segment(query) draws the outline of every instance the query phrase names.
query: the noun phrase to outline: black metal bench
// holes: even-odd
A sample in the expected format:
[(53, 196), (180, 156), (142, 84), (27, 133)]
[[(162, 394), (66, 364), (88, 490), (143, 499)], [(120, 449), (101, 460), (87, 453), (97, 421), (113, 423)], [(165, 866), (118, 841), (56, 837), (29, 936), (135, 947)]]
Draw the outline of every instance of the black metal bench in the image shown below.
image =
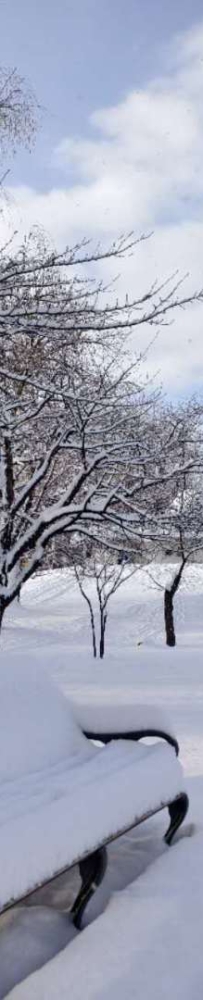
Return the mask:
[[(30, 898), (37, 889), (49, 884), (78, 863), (81, 879), (81, 886), (71, 911), (74, 926), (80, 928), (85, 906), (102, 880), (106, 869), (108, 844), (167, 807), (170, 821), (164, 839), (169, 846), (176, 832), (183, 821), (188, 809), (188, 797), (185, 791), (181, 767), (178, 760), (178, 743), (160, 711), (153, 726), (154, 710), (146, 706), (146, 727), (144, 721), (145, 706), (137, 711), (133, 706), (114, 706), (110, 709), (82, 706), (76, 709), (77, 721), (72, 722), (72, 713), (65, 698), (53, 689), (51, 698), (46, 701), (48, 717), (43, 744), (43, 714), (36, 710), (32, 740), (27, 751), (29, 759), (26, 772), (26, 742), (29, 731), (29, 711), (33, 726), (33, 715), (40, 696), (29, 679), (28, 693), (25, 699), (24, 725), (20, 719), (17, 728), (18, 747), (15, 740), (13, 772), (0, 775), (0, 914)], [(79, 740), (79, 757), (72, 755), (70, 740), (66, 751), (66, 715), (69, 729), (73, 726), (73, 737)], [(40, 769), (40, 739), (44, 754), (42, 771)], [(17, 754), (22, 762), (22, 773), (19, 778)], [(59, 741), (59, 748), (54, 730), (55, 717)], [(38, 759), (35, 771), (35, 747)], [(97, 742), (104, 745), (99, 752)], [(33, 848), (36, 836), (36, 857)], [(32, 816), (34, 835), (29, 838), (32, 833)], [(49, 766), (50, 753), (53, 758)]]

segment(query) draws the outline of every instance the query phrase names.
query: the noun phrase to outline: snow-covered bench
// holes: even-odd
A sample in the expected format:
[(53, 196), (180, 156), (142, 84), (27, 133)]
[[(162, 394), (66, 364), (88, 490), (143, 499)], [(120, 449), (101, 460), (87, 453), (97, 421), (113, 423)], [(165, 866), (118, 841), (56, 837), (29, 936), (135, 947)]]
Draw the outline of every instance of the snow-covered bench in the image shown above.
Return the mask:
[[(184, 788), (182, 769), (178, 759), (178, 744), (164, 715), (147, 706), (88, 706), (78, 706), (75, 710), (45, 675), (29, 673), (29, 663), (26, 672), (12, 671), (0, 674), (0, 913), (23, 900), (37, 889), (74, 865), (79, 864), (82, 885), (72, 910), (72, 916), (75, 926), (79, 927), (84, 908), (93, 891), (102, 879), (106, 864), (106, 844), (167, 806), (169, 810), (170, 824), (165, 839), (169, 845), (174, 834), (186, 814), (188, 801)], [(141, 737), (150, 735), (163, 738), (146, 744), (139, 742)], [(102, 741), (102, 746), (95, 745), (91, 739)]]

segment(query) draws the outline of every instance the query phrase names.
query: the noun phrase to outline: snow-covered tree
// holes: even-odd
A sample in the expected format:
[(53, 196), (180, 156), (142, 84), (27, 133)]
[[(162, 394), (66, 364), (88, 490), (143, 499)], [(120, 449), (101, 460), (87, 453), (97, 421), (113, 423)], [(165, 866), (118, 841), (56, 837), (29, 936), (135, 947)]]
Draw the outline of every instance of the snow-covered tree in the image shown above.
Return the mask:
[[(5, 609), (19, 592), (21, 585), (38, 567), (52, 538), (61, 532), (99, 538), (100, 523), (109, 530), (121, 529), (131, 545), (136, 545), (146, 523), (146, 497), (156, 490), (159, 482), (174, 475), (173, 467), (163, 477), (158, 463), (156, 472), (157, 441), (151, 449), (148, 439), (134, 432), (135, 400), (141, 397), (141, 388), (136, 369), (130, 373), (120, 352), (128, 333), (142, 323), (157, 324), (182, 301), (178, 291), (155, 286), (141, 299), (108, 306), (102, 287), (92, 284), (91, 263), (110, 256), (116, 260), (134, 249), (134, 240), (122, 240), (107, 251), (91, 251), (86, 244), (61, 254), (52, 253), (37, 235), (14, 255), (0, 254), (0, 428), (1, 472), (0, 547), (0, 621)], [(89, 266), (91, 281), (86, 280)]]
[(38, 105), (34, 93), (30, 87), (17, 71), (16, 68), (11, 69), (0, 66), (0, 158), (10, 150), (14, 153), (19, 144), (27, 145), (29, 148), (32, 143), (36, 131), (38, 114)]

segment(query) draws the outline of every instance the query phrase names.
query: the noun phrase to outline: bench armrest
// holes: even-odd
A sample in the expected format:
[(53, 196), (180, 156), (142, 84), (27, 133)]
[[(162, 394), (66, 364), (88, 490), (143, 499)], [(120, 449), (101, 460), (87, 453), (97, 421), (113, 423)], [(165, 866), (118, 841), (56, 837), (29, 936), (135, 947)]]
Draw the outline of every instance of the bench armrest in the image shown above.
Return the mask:
[(84, 735), (90, 740), (96, 740), (102, 743), (106, 744), (113, 740), (121, 739), (138, 741), (148, 737), (158, 738), (164, 740), (173, 747), (177, 757), (179, 753), (179, 744), (175, 737), (161, 730), (144, 728), (146, 729), (121, 732), (104, 733), (91, 731), (87, 730), (83, 730)]
[(147, 737), (155, 737), (166, 740), (174, 749), (177, 756), (179, 751), (178, 743), (169, 720), (165, 711), (154, 705), (140, 704), (129, 702), (114, 701), (112, 705), (103, 701), (97, 702), (92, 701), (89, 703), (78, 703), (74, 705), (74, 711), (84, 734), (91, 740), (97, 740), (106, 744), (113, 739), (138, 740)]

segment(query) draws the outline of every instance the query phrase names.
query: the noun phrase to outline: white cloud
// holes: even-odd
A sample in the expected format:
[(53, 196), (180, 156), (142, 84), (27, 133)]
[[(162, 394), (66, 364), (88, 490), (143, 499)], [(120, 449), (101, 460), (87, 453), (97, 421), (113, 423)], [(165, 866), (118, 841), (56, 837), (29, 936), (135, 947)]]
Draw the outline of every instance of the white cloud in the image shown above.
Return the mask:
[[(122, 277), (119, 283), (120, 292), (128, 289), (130, 294), (144, 289), (155, 276), (164, 278), (178, 268), (180, 273), (190, 272), (191, 277), (185, 289), (203, 286), (203, 24), (175, 41), (166, 56), (166, 73), (138, 92), (132, 92), (117, 106), (99, 110), (91, 116), (92, 140), (66, 137), (54, 154), (54, 162), (62, 169), (63, 187), (40, 194), (28, 188), (10, 189), (10, 201), (4, 216), (4, 233), (17, 227), (20, 232), (27, 230), (35, 223), (42, 224), (60, 247), (86, 236), (99, 237), (107, 242), (121, 232), (134, 229), (136, 233), (153, 229), (155, 233), (153, 239), (137, 248), (135, 258), (129, 258), (122, 267)], [(148, 359), (149, 371), (160, 368), (165, 383), (177, 391), (190, 383), (200, 383), (203, 375), (203, 314), (201, 308), (178, 315), (173, 326), (162, 331)], [(69, 187), (70, 167), (76, 179)], [(147, 339), (142, 332), (142, 344)]]

